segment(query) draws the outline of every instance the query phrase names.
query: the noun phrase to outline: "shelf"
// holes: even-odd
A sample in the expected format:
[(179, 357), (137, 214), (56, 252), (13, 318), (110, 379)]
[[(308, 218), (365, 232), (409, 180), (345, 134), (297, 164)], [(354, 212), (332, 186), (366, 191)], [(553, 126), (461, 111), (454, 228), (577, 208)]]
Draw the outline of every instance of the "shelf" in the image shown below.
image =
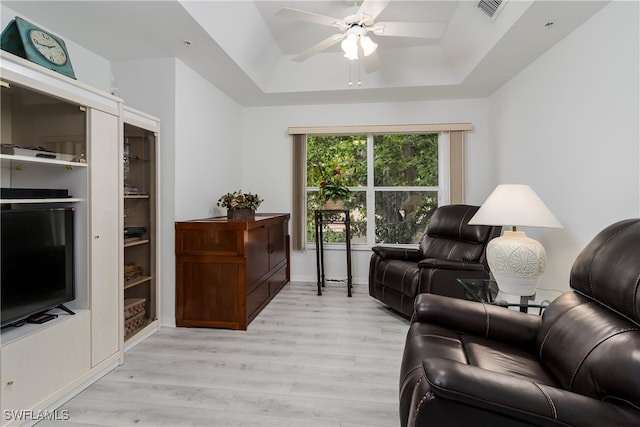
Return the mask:
[(138, 240), (124, 243), (124, 246), (125, 248), (135, 246), (146, 244), (148, 244), (150, 241), (147, 239), (141, 239), (143, 240)]
[(124, 283), (124, 289), (128, 289), (149, 281), (152, 279), (152, 276), (141, 276), (143, 277), (138, 277), (134, 279), (132, 279)]
[(78, 203), (83, 201), (83, 199), (77, 198), (48, 198), (44, 199), (40, 198), (41, 199), (0, 199), (0, 204), (23, 204), (46, 203)]
[(15, 155), (5, 154), (0, 154), (0, 158), (2, 161), (3, 167), (7, 163), (30, 163), (42, 165), (58, 166), (62, 166), (68, 169), (72, 169), (75, 167), (79, 167), (86, 168), (88, 163), (84, 163), (67, 161), (26, 156)]
[(134, 341), (139, 339), (159, 324), (157, 320), (159, 307), (158, 300), (159, 291), (157, 279), (157, 241), (158, 237), (157, 228), (157, 179), (157, 142), (159, 122), (132, 110), (125, 108), (128, 119), (124, 121), (122, 175), (122, 209), (124, 232), (124, 251), (123, 262), (125, 271), (123, 289), (123, 299), (140, 298), (145, 300), (144, 320), (137, 317), (125, 320), (125, 343), (135, 336)]
[(75, 307), (71, 304), (65, 304), (74, 311), (75, 315), (71, 315), (58, 308), (53, 308), (47, 311), (49, 313), (58, 315), (58, 317), (42, 324), (26, 323), (19, 327), (11, 326), (7, 326), (2, 329), (1, 338), (2, 346), (7, 346), (12, 342), (26, 337), (44, 330), (58, 324), (78, 317), (82, 317), (89, 314), (89, 310)]
[(132, 331), (128, 334), (125, 335), (125, 340), (127, 340), (131, 338), (146, 328), (152, 321), (151, 319), (145, 318), (143, 322), (139, 327)]
[(142, 158), (141, 158), (135, 155), (131, 156), (128, 156), (130, 157), (125, 156), (125, 160), (132, 161), (146, 162), (149, 160)]

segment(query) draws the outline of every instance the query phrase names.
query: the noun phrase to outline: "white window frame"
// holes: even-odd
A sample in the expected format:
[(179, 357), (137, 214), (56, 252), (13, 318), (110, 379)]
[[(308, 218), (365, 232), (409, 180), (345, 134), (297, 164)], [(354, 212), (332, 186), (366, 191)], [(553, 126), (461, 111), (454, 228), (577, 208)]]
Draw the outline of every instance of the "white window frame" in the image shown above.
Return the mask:
[[(381, 191), (433, 191), (437, 192), (438, 198), (438, 206), (448, 204), (449, 198), (449, 184), (450, 180), (449, 175), (450, 168), (449, 147), (449, 134), (446, 132), (438, 132), (438, 186), (375, 186), (374, 181), (374, 174), (375, 154), (374, 145), (375, 135), (371, 133), (366, 134), (367, 142), (367, 181), (366, 186), (354, 187), (349, 187), (353, 192), (366, 192), (366, 207), (367, 216), (366, 239), (366, 243), (356, 243), (352, 242), (352, 247), (365, 247), (369, 248), (377, 245), (375, 231), (375, 193)], [(344, 245), (344, 243), (324, 243), (328, 247), (339, 247)], [(385, 243), (385, 245), (402, 247), (403, 246), (411, 245), (410, 243), (398, 244), (391, 244)], [(315, 186), (306, 187), (306, 192), (320, 190)], [(323, 135), (307, 135), (310, 136), (325, 136)]]
[[(289, 127), (288, 132), (293, 138), (293, 165), (292, 172), (293, 178), (292, 247), (294, 251), (306, 251), (306, 207), (306, 195), (307, 191), (306, 180), (306, 135), (316, 135), (321, 136), (334, 135), (405, 134), (415, 134), (438, 133), (439, 147), (439, 170), (447, 170), (438, 183), (438, 206), (454, 203), (464, 203), (464, 193), (465, 145), (466, 133), (474, 129), (470, 123), (441, 123), (437, 124), (391, 125)], [(370, 245), (369, 239), (375, 239), (375, 232), (371, 233), (368, 219), (367, 233), (368, 245)], [(370, 191), (367, 195), (367, 212), (369, 212), (369, 204), (373, 202), (373, 195)], [(297, 148), (304, 143), (304, 147)]]

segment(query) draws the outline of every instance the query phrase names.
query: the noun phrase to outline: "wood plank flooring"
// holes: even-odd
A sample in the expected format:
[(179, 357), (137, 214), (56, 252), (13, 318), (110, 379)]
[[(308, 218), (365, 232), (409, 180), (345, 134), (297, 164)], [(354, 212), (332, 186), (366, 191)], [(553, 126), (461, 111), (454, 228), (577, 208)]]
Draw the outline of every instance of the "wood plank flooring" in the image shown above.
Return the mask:
[(191, 328), (164, 328), (128, 352), (124, 363), (61, 407), (69, 413), (69, 421), (43, 421), (37, 426), (126, 426), (303, 427), (395, 427), (399, 426), (398, 407), (398, 378), (405, 336), (409, 322), (369, 296), (366, 285), (355, 285), (352, 299), (346, 297), (346, 284), (328, 283), (322, 296), (317, 296), (314, 283), (289, 283), (244, 331)]

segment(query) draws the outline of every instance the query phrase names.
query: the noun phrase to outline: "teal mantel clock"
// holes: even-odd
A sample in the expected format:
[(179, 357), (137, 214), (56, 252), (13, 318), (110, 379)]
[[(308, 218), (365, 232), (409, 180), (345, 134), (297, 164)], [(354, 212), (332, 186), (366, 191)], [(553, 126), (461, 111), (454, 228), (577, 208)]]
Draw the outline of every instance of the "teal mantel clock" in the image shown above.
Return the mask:
[(2, 33), (0, 37), (0, 48), (6, 51), (49, 69), (53, 70), (69, 77), (76, 79), (64, 41), (50, 33), (19, 17), (15, 17), (7, 26)]

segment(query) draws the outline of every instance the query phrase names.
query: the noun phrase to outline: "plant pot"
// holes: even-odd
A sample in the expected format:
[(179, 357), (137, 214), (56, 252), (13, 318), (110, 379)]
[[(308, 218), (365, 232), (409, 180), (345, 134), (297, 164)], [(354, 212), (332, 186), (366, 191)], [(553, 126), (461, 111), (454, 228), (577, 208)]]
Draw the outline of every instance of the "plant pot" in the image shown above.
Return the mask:
[(331, 199), (328, 200), (323, 202), (323, 209), (326, 210), (343, 210), (344, 208), (344, 200), (340, 199), (335, 200)]
[(228, 209), (227, 212), (227, 218), (230, 219), (255, 219), (255, 210), (247, 209)]

